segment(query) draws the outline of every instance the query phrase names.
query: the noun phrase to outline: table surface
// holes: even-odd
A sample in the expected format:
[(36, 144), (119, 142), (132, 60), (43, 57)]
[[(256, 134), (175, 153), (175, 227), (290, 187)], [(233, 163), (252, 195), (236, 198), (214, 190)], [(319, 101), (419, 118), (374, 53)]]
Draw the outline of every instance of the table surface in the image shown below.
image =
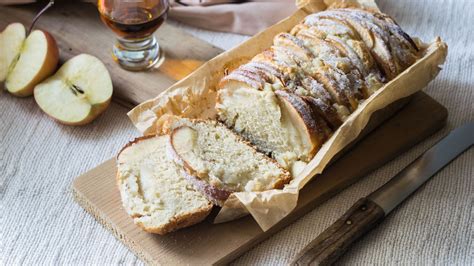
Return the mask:
[[(116, 154), (123, 144), (138, 135), (126, 116), (126, 109), (114, 103), (96, 122), (84, 127), (70, 127), (57, 124), (40, 111), (32, 98), (20, 99), (0, 91), (0, 263), (5, 265), (28, 264), (143, 264), (133, 254), (73, 201), (70, 188), (73, 178)], [(474, 0), (454, 1), (411, 0), (395, 1), (378, 1), (383, 11), (393, 16), (408, 32), (429, 41), (435, 36), (442, 36), (449, 46), (448, 59), (440, 75), (424, 90), (448, 108), (449, 116), (446, 128), (339, 194), (271, 238), (260, 244), (236, 260), (234, 264), (286, 264), (299, 250), (327, 227), (359, 198), (373, 191), (455, 127), (474, 119), (474, 38), (471, 33), (474, 20)], [(474, 149), (470, 149), (448, 166), (389, 216), (383, 223), (355, 245), (341, 260), (340, 264), (474, 264)], [(180, 25), (186, 30), (226, 50), (246, 39), (245, 36), (210, 32)]]

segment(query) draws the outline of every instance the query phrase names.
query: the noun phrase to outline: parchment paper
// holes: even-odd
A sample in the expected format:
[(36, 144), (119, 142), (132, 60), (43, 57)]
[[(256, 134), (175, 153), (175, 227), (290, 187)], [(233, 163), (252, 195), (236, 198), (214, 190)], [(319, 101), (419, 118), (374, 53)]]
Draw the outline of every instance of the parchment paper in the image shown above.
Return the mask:
[[(229, 221), (250, 213), (263, 230), (267, 230), (286, 216), (294, 209), (297, 203), (299, 191), (308, 182), (322, 172), (329, 162), (335, 155), (356, 138), (368, 122), (372, 114), (376, 111), (399, 99), (406, 97), (422, 89), (439, 73), (447, 55), (447, 45), (438, 37), (430, 44), (425, 45), (424, 56), (413, 65), (397, 77), (388, 83), (360, 105), (358, 109), (353, 113), (322, 147), (300, 174), (281, 190), (272, 190), (261, 192), (238, 192), (231, 195), (217, 216), (214, 222), (222, 222)], [(336, 0), (300, 0), (296, 2), (300, 9), (288, 18), (260, 33), (235, 48), (224, 53), (214, 58), (155, 98), (139, 105), (128, 113), (129, 117), (137, 128), (145, 135), (156, 133), (158, 119), (165, 114), (191, 118), (215, 118), (215, 107), (216, 85), (222, 77), (226, 69), (232, 69), (251, 58), (271, 45), (273, 37), (279, 32), (288, 31), (308, 14), (326, 9), (329, 4), (350, 3), (373, 9), (378, 9), (374, 1), (370, 0), (354, 0), (350, 1)]]

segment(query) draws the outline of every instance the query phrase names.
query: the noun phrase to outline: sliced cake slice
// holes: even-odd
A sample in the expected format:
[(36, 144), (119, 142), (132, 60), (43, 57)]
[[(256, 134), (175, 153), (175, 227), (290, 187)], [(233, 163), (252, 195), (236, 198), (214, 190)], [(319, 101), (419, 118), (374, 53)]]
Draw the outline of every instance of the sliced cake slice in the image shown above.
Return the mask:
[(295, 35), (302, 40), (309, 46), (317, 39), (322, 39), (329, 43), (337, 49), (338, 49), (343, 56), (350, 60), (352, 65), (355, 69), (350, 70), (355, 74), (352, 74), (364, 80), (364, 86), (362, 87), (365, 98), (366, 98), (383, 85), (385, 80), (382, 74), (375, 64), (373, 58), (363, 42), (357, 39), (352, 39), (358, 37), (352, 37), (356, 34), (352, 32), (350, 28), (344, 25), (339, 22), (325, 19), (318, 20), (311, 26), (303, 24), (299, 24), (294, 32)]
[[(283, 73), (283, 79), (287, 88), (294, 93), (301, 94), (302, 80), (306, 78), (314, 78), (330, 95), (331, 101), (340, 114), (340, 118), (343, 120), (350, 112), (351, 106), (346, 96), (343, 92), (343, 86), (335, 80), (334, 75), (331, 75), (331, 70), (319, 60), (313, 60), (314, 65), (311, 70), (311, 74), (306, 72), (310, 70), (305, 71), (299, 66), (291, 56), (291, 52), (284, 48), (278, 47), (273, 47), (255, 56), (252, 60), (254, 62), (261, 62), (273, 65)], [(312, 95), (311, 88), (304, 88), (307, 90), (307, 94)]]
[(188, 182), (182, 173), (181, 167), (177, 166), (167, 155), (167, 146), (169, 142), (169, 135), (162, 136), (152, 136), (139, 138), (129, 143), (122, 149), (117, 157), (117, 183), (125, 210), (133, 219), (134, 223), (141, 227), (145, 231), (162, 235), (200, 222), (211, 212), (212, 205), (201, 192), (197, 191), (192, 184)]
[(390, 47), (388, 33), (384, 32), (380, 27), (371, 21), (362, 19), (351, 12), (344, 12), (337, 9), (320, 12), (310, 15), (305, 18), (304, 23), (310, 25), (316, 24), (319, 19), (330, 19), (339, 21), (351, 28), (356, 32), (370, 50), (373, 56), (379, 65), (383, 70), (388, 79), (392, 79), (398, 75), (398, 69), (396, 61), (391, 52)]
[(381, 87), (382, 87), (385, 82), (385, 79), (383, 75), (373, 62), (372, 57), (362, 42), (350, 40), (344, 40), (339, 37), (330, 35), (325, 39), (330, 42), (352, 61), (362, 75), (365, 83), (364, 90), (366, 98), (372, 94)]
[(315, 60), (319, 60), (327, 66), (329, 66), (334, 73), (333, 75), (340, 84), (345, 88), (343, 91), (346, 96), (349, 100), (353, 109), (357, 108), (359, 101), (365, 98), (363, 95), (365, 92), (364, 84), (361, 74), (356, 67), (354, 67), (350, 59), (346, 57), (331, 43), (319, 38), (312, 38), (308, 41), (305, 41), (296, 36), (286, 33), (278, 34), (274, 39), (274, 44), (282, 47), (286, 47), (292, 51), (295, 57), (307, 72), (312, 70), (315, 66), (319, 65), (319, 61), (315, 63)]
[(307, 33), (308, 31), (317, 36), (326, 40), (331, 41), (337, 40), (337, 43), (343, 42), (345, 44), (343, 49), (347, 52), (351, 50), (356, 53), (358, 58), (353, 58), (355, 62), (361, 60), (362, 66), (358, 63), (356, 63), (362, 73), (365, 75), (372, 71), (380, 72), (379, 71), (370, 52), (358, 33), (353, 28), (341, 21), (336, 19), (330, 19), (320, 18), (318, 19), (309, 20), (311, 24), (300, 24), (294, 27), (291, 33), (296, 36), (300, 36), (302, 31), (303, 32)]
[[(298, 71), (297, 73), (300, 77), (309, 76), (313, 77), (322, 83), (325, 87), (338, 102), (346, 107), (350, 110), (354, 110), (358, 104), (356, 99), (353, 94), (351, 87), (350, 81), (344, 73), (340, 71), (328, 60), (324, 60), (320, 57), (323, 53), (327, 54), (331, 53), (327, 51), (331, 47), (327, 46), (316, 51), (310, 49), (306, 51), (296, 46), (289, 46), (281, 44), (283, 45), (272, 47), (276, 60), (287, 60), (288, 56), (296, 62)], [(317, 54), (318, 56), (314, 58), (313, 54)], [(337, 52), (333, 50), (330, 52)]]
[(245, 191), (263, 191), (273, 189), (280, 189), (291, 180), (290, 174), (273, 160), (265, 155), (258, 152), (246, 142), (223, 125), (215, 121), (194, 120), (182, 119), (175, 124), (170, 135), (169, 146), (169, 153), (175, 162), (183, 166), (190, 181), (215, 204), (222, 206), (231, 193)]
[(365, 10), (341, 9), (342, 12), (350, 12), (352, 16), (355, 16), (361, 19), (372, 22), (381, 28), (385, 32), (389, 33), (388, 38), (389, 43), (391, 52), (395, 59), (398, 65), (399, 74), (405, 69), (416, 61), (418, 57), (418, 48), (412, 39), (401, 28), (393, 19), (384, 14), (380, 13), (373, 13)]
[(371, 12), (367, 10), (360, 10), (363, 12), (367, 12), (372, 14), (379, 19), (384, 21), (388, 23), (388, 27), (390, 27), (390, 31), (399, 38), (403, 42), (408, 46), (406, 48), (411, 50), (411, 52), (416, 53), (420, 51), (419, 47), (418, 46), (414, 40), (405, 32), (393, 18), (388, 15), (383, 13)]
[(347, 113), (339, 114), (337, 110), (333, 105), (334, 101), (329, 93), (324, 88), (322, 84), (310, 76), (302, 77), (298, 77), (295, 75), (286, 75), (282, 73), (275, 67), (269, 64), (262, 62), (256, 62), (252, 61), (242, 66), (243, 67), (261, 73), (266, 77), (269, 82), (271, 82), (271, 86), (275, 91), (280, 90), (288, 91), (302, 97), (311, 107), (317, 115), (324, 119), (331, 127), (333, 129), (337, 128), (345, 119), (348, 114)]
[[(311, 106), (333, 129), (338, 127), (346, 119), (350, 112), (346, 106), (342, 104), (343, 96), (336, 98), (339, 95), (333, 86), (330, 90), (335, 93), (329, 93), (325, 86), (331, 86), (335, 85), (331, 78), (326, 73), (322, 72), (319, 76), (325, 81), (324, 85), (318, 80), (298, 70), (299, 66), (294, 62), (289, 62), (290, 58), (283, 59), (277, 57), (272, 50), (267, 50), (256, 56), (247, 64), (266, 72), (266, 75), (273, 76), (273, 82), (272, 86), (274, 90), (285, 90), (305, 98), (312, 97), (320, 99), (323, 106), (317, 105)], [(316, 101), (307, 101), (309, 105), (314, 105)]]
[(220, 83), (222, 84), (231, 83), (235, 83), (235, 82), (239, 83), (246, 84), (251, 87), (257, 89), (263, 89), (263, 83), (264, 83), (262, 79), (253, 73), (251, 73), (247, 71), (242, 70), (239, 68), (233, 71), (228, 75), (223, 78)]
[[(307, 162), (311, 159), (327, 137), (330, 130), (326, 123), (317, 116), (307, 102), (296, 95), (283, 93), (278, 90), (274, 91), (270, 84), (254, 84), (255, 80), (248, 78), (232, 79), (232, 74), (222, 80), (219, 86), (216, 108), (219, 120), (257, 147), (260, 151), (269, 154), (285, 168), (290, 169), (295, 161), (302, 161)], [(241, 82), (246, 79), (252, 82)]]

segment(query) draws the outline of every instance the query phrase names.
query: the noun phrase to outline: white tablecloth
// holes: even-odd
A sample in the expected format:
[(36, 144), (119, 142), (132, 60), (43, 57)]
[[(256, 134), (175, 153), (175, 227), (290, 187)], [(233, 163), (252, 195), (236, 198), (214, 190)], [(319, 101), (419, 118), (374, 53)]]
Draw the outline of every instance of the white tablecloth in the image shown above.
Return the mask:
[[(95, 122), (85, 127), (70, 127), (57, 124), (40, 111), (32, 98), (22, 99), (14, 97), (5, 92), (0, 92), (0, 198), (1, 202), (0, 233), (0, 263), (8, 265), (17, 264), (142, 264), (133, 254), (73, 201), (70, 189), (73, 178), (116, 154), (120, 147), (137, 134), (125, 115), (126, 109), (115, 104)], [(306, 244), (334, 221), (356, 200), (377, 188), (453, 128), (473, 119), (474, 79), (474, 0), (452, 1), (411, 0), (395, 1), (380, 1), (381, 9), (395, 17), (408, 32), (428, 40), (439, 34), (449, 45), (448, 59), (443, 71), (425, 90), (449, 109), (448, 127), (342, 192), (277, 234), (257, 246), (235, 261), (236, 264), (285, 264)], [(341, 264), (474, 264), (474, 187), (473, 174), (474, 150), (471, 149), (448, 166), (389, 216), (382, 224), (354, 246), (341, 260)], [(246, 38), (242, 36), (208, 32), (184, 27), (190, 32), (224, 48), (230, 48)]]

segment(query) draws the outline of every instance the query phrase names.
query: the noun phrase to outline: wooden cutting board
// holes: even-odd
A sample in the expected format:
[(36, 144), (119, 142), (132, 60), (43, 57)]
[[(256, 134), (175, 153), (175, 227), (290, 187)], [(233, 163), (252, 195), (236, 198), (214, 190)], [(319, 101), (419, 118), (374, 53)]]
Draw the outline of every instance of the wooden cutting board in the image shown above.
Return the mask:
[[(61, 62), (81, 53), (87, 53), (95, 56), (104, 62), (112, 77), (114, 88), (114, 100), (126, 106), (130, 107), (154, 97), (180, 79), (186, 76), (205, 62), (219, 54), (222, 50), (204, 41), (194, 37), (175, 27), (165, 23), (155, 34), (162, 49), (165, 53), (166, 60), (159, 68), (144, 72), (132, 72), (122, 69), (112, 60), (112, 46), (115, 41), (115, 35), (101, 22), (97, 9), (93, 4), (76, 1), (56, 1), (57, 3), (41, 17), (35, 27), (52, 33), (59, 45)], [(13, 22), (21, 22), (28, 28), (33, 18), (43, 5), (35, 4), (21, 6), (0, 6), (0, 31)]]
[[(127, 216), (121, 205), (120, 196), (115, 184), (116, 167), (114, 159), (110, 159), (101, 165), (79, 177), (73, 182), (73, 193), (77, 202), (145, 262), (153, 264), (178, 265), (186, 264), (193, 265), (221, 264), (229, 262), (261, 241), (278, 231), (337, 193), (437, 131), (444, 125), (447, 117), (447, 110), (440, 104), (424, 93), (418, 92), (400, 111), (396, 112), (408, 99), (393, 104), (373, 115), (363, 135), (368, 134), (349, 149), (321, 174), (304, 187), (300, 195), (298, 206), (290, 215), (268, 231), (263, 232), (250, 216), (226, 223), (213, 225), (209, 219), (197, 225), (163, 236), (146, 233), (133, 224), (132, 219)], [(375, 127), (390, 116), (382, 125)]]

